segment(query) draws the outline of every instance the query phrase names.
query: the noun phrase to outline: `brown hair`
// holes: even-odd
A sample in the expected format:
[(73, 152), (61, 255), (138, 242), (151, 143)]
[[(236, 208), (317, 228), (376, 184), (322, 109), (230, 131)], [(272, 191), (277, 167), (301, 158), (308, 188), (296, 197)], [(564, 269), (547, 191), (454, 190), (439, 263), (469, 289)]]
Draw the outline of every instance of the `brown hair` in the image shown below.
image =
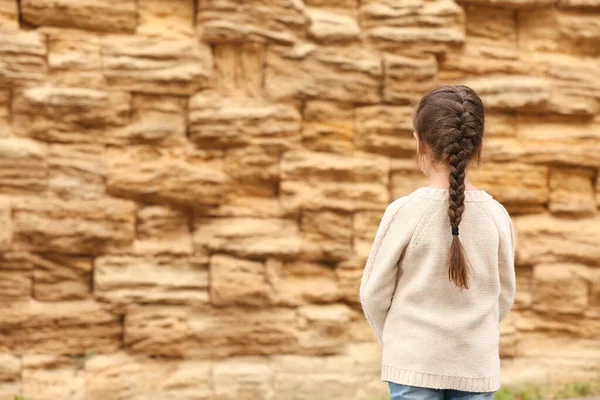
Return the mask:
[(472, 159), (479, 160), (482, 147), (484, 127), (484, 106), (481, 100), (471, 88), (463, 85), (441, 86), (426, 94), (420, 101), (416, 108), (414, 116), (414, 126), (419, 138), (419, 155), (428, 150), (435, 162), (447, 162), (450, 168), (449, 185), (449, 214), (451, 230), (453, 236), (449, 258), (449, 278), (458, 287), (462, 289), (469, 289), (469, 263), (458, 235), (458, 229), (464, 210), (466, 167)]

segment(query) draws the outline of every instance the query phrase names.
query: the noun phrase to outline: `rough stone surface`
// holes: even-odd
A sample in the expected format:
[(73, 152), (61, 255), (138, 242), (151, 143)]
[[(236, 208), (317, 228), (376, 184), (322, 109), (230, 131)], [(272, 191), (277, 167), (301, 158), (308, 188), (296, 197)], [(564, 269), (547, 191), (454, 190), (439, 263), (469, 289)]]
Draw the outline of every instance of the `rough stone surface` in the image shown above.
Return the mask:
[(413, 121), (414, 105), (425, 91), (444, 83), (467, 83), (481, 95), (486, 107), (484, 149), (480, 166), (473, 163), (468, 171), (474, 183), (503, 203), (513, 218), (517, 245), (517, 291), (514, 309), (499, 329), (504, 384), (597, 379), (600, 369), (597, 339), (600, 335), (600, 156), (600, 1), (589, 0), (0, 0), (0, 400), (28, 399), (129, 400), (371, 399), (387, 393), (380, 377), (380, 349), (360, 309), (359, 281), (385, 207), (427, 183), (417, 166)]

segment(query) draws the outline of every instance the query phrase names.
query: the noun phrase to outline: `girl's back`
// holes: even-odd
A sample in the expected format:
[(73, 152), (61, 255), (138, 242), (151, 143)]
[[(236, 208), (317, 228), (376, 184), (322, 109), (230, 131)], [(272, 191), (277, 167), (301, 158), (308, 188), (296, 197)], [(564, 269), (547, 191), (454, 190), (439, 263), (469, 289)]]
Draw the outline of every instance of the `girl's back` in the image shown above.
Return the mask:
[[(466, 392), (492, 392), (498, 389), (500, 368), (498, 355), (499, 323), (507, 314), (513, 302), (515, 289), (514, 266), (514, 239), (511, 221), (506, 210), (487, 193), (480, 190), (465, 190), (465, 170), (457, 192), (450, 181), (448, 190), (434, 187), (424, 187), (392, 203), (384, 214), (366, 265), (361, 286), (361, 299), (366, 316), (383, 346), (382, 379), (391, 383), (431, 389), (453, 389)], [(434, 184), (437, 176), (439, 171), (431, 171), (428, 175)]]

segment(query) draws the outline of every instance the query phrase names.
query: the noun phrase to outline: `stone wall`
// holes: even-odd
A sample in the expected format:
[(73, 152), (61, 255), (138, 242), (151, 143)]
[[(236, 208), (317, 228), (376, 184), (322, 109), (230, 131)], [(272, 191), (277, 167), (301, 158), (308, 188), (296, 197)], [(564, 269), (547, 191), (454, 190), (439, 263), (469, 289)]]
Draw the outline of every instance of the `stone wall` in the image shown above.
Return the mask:
[(0, 0), (0, 400), (21, 393), (31, 400), (194, 399), (363, 399), (379, 395), (379, 349), (361, 313), (357, 293), (362, 269), (385, 205), (421, 185), (424, 180), (414, 171), (411, 108), (422, 92), (445, 82), (465, 82), (478, 91), (489, 109), (484, 165), (475, 173), (477, 183), (508, 206), (518, 231), (518, 294), (515, 309), (501, 329), (505, 383), (559, 378), (591, 379), (600, 373), (600, 216), (598, 212), (600, 155), (600, 1), (594, 0), (429, 0)]

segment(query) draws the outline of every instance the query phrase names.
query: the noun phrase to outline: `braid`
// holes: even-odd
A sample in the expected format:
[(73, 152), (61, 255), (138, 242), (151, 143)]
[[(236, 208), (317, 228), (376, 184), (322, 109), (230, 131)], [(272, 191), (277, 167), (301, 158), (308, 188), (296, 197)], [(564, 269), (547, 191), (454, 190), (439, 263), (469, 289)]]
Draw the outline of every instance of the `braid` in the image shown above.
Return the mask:
[(479, 158), (482, 145), (484, 126), (484, 107), (482, 101), (469, 87), (462, 85), (451, 85), (441, 87), (430, 92), (423, 97), (417, 106), (414, 122), (416, 131), (419, 137), (419, 151), (425, 147), (436, 163), (447, 162), (449, 167), (449, 198), (448, 213), (452, 236), (448, 268), (449, 278), (459, 289), (469, 289), (469, 270), (470, 266), (459, 237), (459, 228), (465, 209), (465, 183), (467, 166), (473, 158)]

